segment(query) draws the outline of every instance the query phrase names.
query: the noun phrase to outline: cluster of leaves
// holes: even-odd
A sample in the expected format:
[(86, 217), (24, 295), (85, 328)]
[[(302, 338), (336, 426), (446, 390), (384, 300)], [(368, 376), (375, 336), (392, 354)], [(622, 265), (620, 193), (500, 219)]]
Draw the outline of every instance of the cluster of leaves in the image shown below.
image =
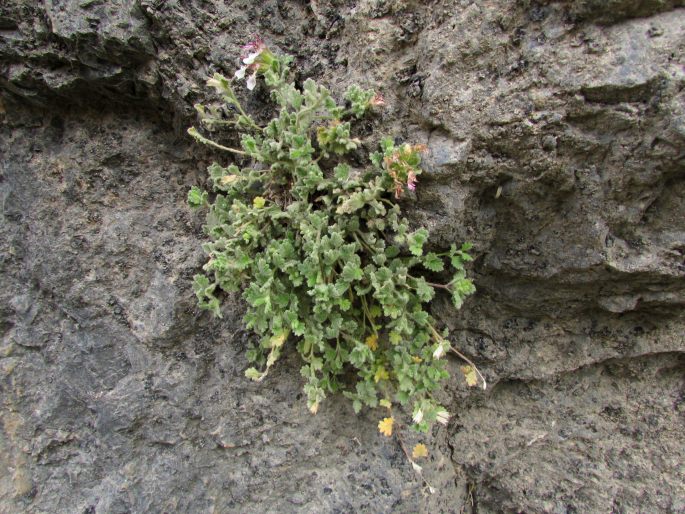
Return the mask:
[[(351, 400), (356, 413), (364, 406), (389, 408), (398, 403), (411, 409), (415, 429), (426, 431), (434, 421), (446, 423), (450, 415), (431, 395), (448, 376), (444, 356), (450, 348), (446, 331), (439, 332), (427, 307), (439, 288), (448, 291), (456, 308), (475, 290), (464, 269), (470, 245), (453, 246), (442, 254), (425, 250), (429, 234), (425, 228), (411, 229), (396, 200), (405, 190), (415, 188), (423, 147), (404, 144), (397, 147), (391, 138), (384, 138), (365, 169), (353, 168), (345, 157), (362, 145), (352, 134), (351, 121), (383, 103), (379, 96), (355, 86), (346, 91), (344, 104), (339, 106), (326, 88), (307, 79), (300, 89), (287, 78), (291, 58), (273, 55), (263, 44), (252, 44), (237, 77), (250, 73), (252, 88), (257, 77), (263, 77), (279, 114), (262, 128), (243, 110), (227, 78), (217, 74), (207, 82), (226, 103), (221, 107), (196, 106), (203, 125), (209, 131), (228, 124), (242, 132), (240, 148), (226, 148), (192, 128), (188, 132), (200, 142), (237, 154), (239, 163), (224, 167), (214, 162), (208, 169), (213, 186), (213, 195), (194, 186), (187, 197), (191, 206), (208, 208), (204, 249), (209, 258), (203, 274), (195, 276), (194, 289), (201, 307), (221, 316), (219, 291), (240, 291), (248, 309), (243, 322), (258, 336), (246, 355), (253, 364), (245, 376), (261, 382), (289, 343), (295, 345), (304, 362), (301, 369), (309, 409), (315, 414), (326, 395), (340, 391)], [(430, 283), (424, 276), (450, 272), (451, 280), (445, 284)], [(392, 435), (393, 412), (378, 425), (383, 434)]]

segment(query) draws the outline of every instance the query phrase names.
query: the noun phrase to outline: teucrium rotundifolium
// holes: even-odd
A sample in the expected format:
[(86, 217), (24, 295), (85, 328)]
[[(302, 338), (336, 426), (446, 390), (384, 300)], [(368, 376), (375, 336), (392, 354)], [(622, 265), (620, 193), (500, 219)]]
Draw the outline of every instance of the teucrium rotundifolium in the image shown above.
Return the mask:
[[(210, 240), (203, 247), (209, 259), (193, 283), (200, 307), (221, 316), (220, 291), (241, 293), (246, 305), (245, 325), (257, 335), (246, 356), (254, 364), (244, 374), (254, 380), (263, 381), (287, 344), (295, 345), (304, 362), (301, 369), (309, 409), (314, 414), (328, 394), (342, 391), (357, 413), (363, 406), (387, 408), (392, 412), (378, 423), (382, 434), (392, 434), (394, 404), (409, 405), (414, 428), (425, 432), (433, 422), (448, 423), (449, 413), (433, 399), (433, 393), (448, 376), (443, 355), (450, 349), (446, 331), (439, 332), (427, 306), (439, 289), (448, 291), (457, 309), (475, 289), (464, 271), (470, 245), (453, 246), (445, 252), (426, 251), (429, 234), (425, 228), (412, 229), (402, 215), (398, 199), (417, 186), (423, 145), (395, 144), (392, 138), (384, 138), (363, 169), (354, 166), (347, 156), (365, 147), (352, 131), (352, 121), (385, 104), (381, 95), (352, 85), (339, 105), (326, 88), (307, 78), (300, 88), (287, 78), (291, 57), (273, 54), (260, 39), (245, 46), (240, 69), (234, 75), (252, 90), (261, 76), (278, 109), (278, 115), (262, 127), (243, 109), (228, 79), (218, 73), (206, 82), (223, 99), (223, 106), (196, 106), (203, 129), (210, 132), (228, 126), (241, 133), (239, 148), (220, 144), (193, 127), (187, 132), (201, 143), (235, 154), (237, 162), (225, 167), (215, 163), (208, 169), (213, 188), (212, 194), (193, 186), (188, 196), (189, 205), (208, 209), (205, 231)], [(429, 281), (425, 274), (445, 274), (449, 268), (453, 278), (444, 285)]]

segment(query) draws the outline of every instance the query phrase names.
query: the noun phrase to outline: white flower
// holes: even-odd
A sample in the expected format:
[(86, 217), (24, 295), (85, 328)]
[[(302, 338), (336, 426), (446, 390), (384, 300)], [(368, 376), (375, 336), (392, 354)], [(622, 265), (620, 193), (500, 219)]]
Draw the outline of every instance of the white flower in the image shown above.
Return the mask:
[(449, 413), (446, 410), (442, 409), (436, 413), (436, 421), (446, 426), (448, 422), (450, 417)]
[(268, 59), (271, 54), (261, 38), (256, 37), (256, 39), (242, 47), (243, 53), (241, 57), (244, 65), (237, 70), (234, 75), (236, 79), (244, 79), (249, 69), (251, 73), (248, 77), (246, 83), (248, 90), (253, 90), (256, 86), (257, 73), (264, 64), (264, 59)]
[(433, 358), (435, 359), (439, 359), (445, 355), (445, 347), (444, 343), (439, 343), (433, 354)]
[(261, 54), (265, 47), (261, 47), (256, 51), (252, 53), (251, 53), (246, 57), (243, 59), (243, 63), (247, 65), (249, 65), (253, 64), (256, 58)]
[(247, 85), (248, 90), (252, 90), (255, 88), (256, 84), (257, 73), (256, 71), (251, 75), (249, 76), (246, 82), (246, 87)]
[(413, 421), (416, 423), (420, 423), (422, 420), (424, 415), (422, 410), (420, 409), (414, 414), (413, 419)]
[(246, 82), (247, 88), (252, 91), (256, 85), (258, 66), (253, 64), (243, 66), (236, 71), (234, 75), (236, 79), (242, 79), (245, 77), (247, 69), (254, 70), (252, 74), (248, 78)]
[(240, 56), (245, 64), (252, 64), (258, 55), (262, 53), (267, 48), (263, 40), (257, 35), (254, 40), (248, 43), (242, 47), (243, 54)]

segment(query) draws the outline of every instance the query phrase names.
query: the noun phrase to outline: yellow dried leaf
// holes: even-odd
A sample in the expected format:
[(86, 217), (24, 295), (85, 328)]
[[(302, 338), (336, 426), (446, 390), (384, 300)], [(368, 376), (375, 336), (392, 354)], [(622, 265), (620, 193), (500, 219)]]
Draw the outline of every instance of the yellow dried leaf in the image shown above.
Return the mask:
[(284, 331), (280, 333), (280, 334), (272, 336), (270, 340), (271, 346), (272, 348), (276, 347), (281, 347), (284, 343), (287, 338), (287, 333), (288, 332)]
[(429, 456), (428, 455), (428, 450), (427, 448), (424, 444), (420, 443), (415, 445), (412, 452), (412, 458), (415, 459), (425, 457)]
[(378, 423), (379, 432), (388, 437), (390, 437), (392, 434), (394, 419), (395, 418), (389, 417), (385, 418)]
[(373, 351), (377, 350), (378, 346), (378, 335), (376, 334), (371, 334), (373, 335), (368, 336), (365, 341), (366, 345)]
[(222, 185), (228, 185), (240, 179), (240, 177), (236, 175), (226, 175), (222, 177), (221, 177), (220, 181)]
[(477, 386), (478, 380), (477, 373), (473, 367), (469, 365), (465, 365), (460, 367), (461, 370), (465, 377), (466, 382), (469, 387)]
[(381, 365), (376, 371), (374, 378), (375, 382), (377, 383), (381, 380), (387, 380), (389, 379), (389, 375), (385, 368)]
[(386, 399), (381, 399), (379, 402), (380, 406), (390, 409), (391, 409), (392, 405), (390, 401)]
[(412, 356), (412, 361), (417, 364), (422, 362), (423, 360), (423, 359), (417, 356)]

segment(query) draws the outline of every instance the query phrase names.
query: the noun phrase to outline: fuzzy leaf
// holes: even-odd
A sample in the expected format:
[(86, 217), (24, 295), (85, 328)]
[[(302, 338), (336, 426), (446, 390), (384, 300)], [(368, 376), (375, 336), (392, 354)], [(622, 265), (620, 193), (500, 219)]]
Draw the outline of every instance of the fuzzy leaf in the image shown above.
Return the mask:
[(407, 236), (407, 238), (410, 252), (414, 255), (418, 257), (422, 256), (423, 250), (423, 246), (427, 240), (428, 236), (428, 231), (422, 228)]
[(261, 381), (264, 375), (263, 373), (259, 372), (256, 368), (253, 367), (249, 368), (245, 371), (245, 376), (250, 379), (256, 381)]
[(423, 259), (423, 266), (427, 269), (434, 272), (441, 272), (444, 268), (444, 264), (441, 258), (436, 254), (430, 251)]
[(196, 186), (194, 186), (189, 190), (187, 200), (189, 205), (193, 208), (198, 208), (204, 206), (207, 201), (208, 192), (202, 190)]

